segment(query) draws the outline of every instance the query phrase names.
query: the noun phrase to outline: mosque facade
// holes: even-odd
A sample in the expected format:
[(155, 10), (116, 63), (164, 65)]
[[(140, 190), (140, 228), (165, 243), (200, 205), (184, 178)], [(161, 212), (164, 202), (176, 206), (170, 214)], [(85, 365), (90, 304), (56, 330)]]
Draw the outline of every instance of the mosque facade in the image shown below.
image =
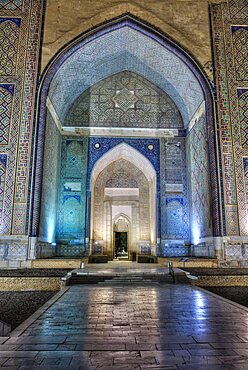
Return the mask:
[(54, 257), (69, 258), (103, 254), (110, 260), (117, 258), (132, 260), (138, 255), (166, 257), (195, 257), (216, 258), (220, 261), (237, 261), (245, 266), (248, 259), (248, 74), (247, 53), (248, 31), (248, 6), (246, 0), (209, 1), (205, 0), (193, 1), (172, 0), (143, 2), (139, 0), (127, 2), (108, 0), (99, 2), (55, 0), (0, 0), (0, 266), (27, 267), (32, 259)]

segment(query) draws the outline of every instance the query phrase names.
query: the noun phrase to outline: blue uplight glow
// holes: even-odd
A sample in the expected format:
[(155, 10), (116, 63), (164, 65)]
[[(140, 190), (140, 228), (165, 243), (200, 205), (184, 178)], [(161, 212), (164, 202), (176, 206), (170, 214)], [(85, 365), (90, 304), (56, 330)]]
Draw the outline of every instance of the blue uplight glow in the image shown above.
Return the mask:
[(193, 239), (193, 243), (196, 245), (199, 244), (200, 238), (200, 231), (198, 225), (195, 223), (193, 223), (192, 230)]
[(50, 221), (48, 228), (48, 233), (47, 238), (48, 243), (52, 243), (54, 242), (55, 234), (55, 225), (54, 221)]

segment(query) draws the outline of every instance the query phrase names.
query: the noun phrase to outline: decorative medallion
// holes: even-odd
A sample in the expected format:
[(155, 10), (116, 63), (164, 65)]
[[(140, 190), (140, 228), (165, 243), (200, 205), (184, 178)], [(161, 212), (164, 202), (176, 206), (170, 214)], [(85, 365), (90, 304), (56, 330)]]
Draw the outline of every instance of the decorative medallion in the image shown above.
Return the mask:
[(123, 110), (124, 111), (126, 111), (131, 108), (134, 108), (135, 103), (139, 100), (138, 99), (135, 95), (134, 91), (130, 90), (126, 89), (128, 88), (123, 88), (122, 90), (118, 90), (117, 89), (116, 94), (112, 99), (114, 101), (116, 109), (117, 108), (119, 108)]
[(96, 142), (94, 145), (95, 150), (96, 149), (100, 149), (101, 145), (99, 142)]
[(148, 146), (147, 147), (149, 151), (153, 151), (154, 149), (154, 145), (152, 144), (148, 144)]

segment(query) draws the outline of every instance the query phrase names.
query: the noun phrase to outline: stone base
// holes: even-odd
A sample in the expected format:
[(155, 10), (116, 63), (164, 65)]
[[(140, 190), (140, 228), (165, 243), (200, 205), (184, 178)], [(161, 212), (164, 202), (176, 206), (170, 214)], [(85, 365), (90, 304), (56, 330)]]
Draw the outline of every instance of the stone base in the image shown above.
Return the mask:
[(56, 247), (49, 243), (39, 241), (36, 243), (35, 250), (35, 257), (38, 258), (51, 258), (56, 256)]
[(30, 263), (28, 260), (28, 236), (0, 236), (0, 268), (21, 268), (30, 267)]
[(148, 255), (138, 255), (137, 258), (137, 262), (140, 263), (157, 263), (158, 261), (156, 256)]
[[(219, 262), (219, 267), (248, 267), (248, 237), (212, 237), (201, 239), (199, 245), (185, 245), (183, 241), (161, 240), (160, 246), (157, 247), (158, 256), (172, 258), (189, 257), (213, 259), (216, 258)], [(41, 241), (36, 238), (29, 238), (26, 236), (0, 236), (0, 268), (30, 268), (33, 260), (40, 259), (52, 259), (53, 257), (76, 258), (84, 258), (85, 252), (85, 248), (83, 244), (77, 245), (54, 245)], [(104, 263), (108, 260), (112, 260), (112, 256), (92, 254), (88, 260), (94, 263)], [(141, 253), (140, 255), (145, 255)]]
[(229, 261), (235, 260), (237, 261), (248, 260), (248, 241), (247, 239), (237, 238), (231, 237), (233, 238), (226, 238), (225, 242), (224, 243), (224, 260)]
[(88, 263), (107, 263), (109, 259), (107, 255), (103, 255), (99, 254), (100, 255), (94, 254), (96, 255), (92, 254), (94, 255), (90, 255), (88, 259)]
[(159, 256), (162, 257), (188, 257), (191, 255), (191, 251), (190, 246), (188, 246), (184, 245), (183, 241), (179, 242), (181, 241), (176, 242), (176, 241), (161, 240), (161, 244)]
[(47, 258), (49, 259), (37, 259), (30, 261), (32, 262), (31, 267), (34, 268), (42, 269), (51, 268), (56, 268), (61, 269), (59, 268), (68, 269), (81, 269), (82, 259), (68, 259), (70, 258), (62, 259), (53, 259)]
[(216, 257), (216, 253), (215, 246), (212, 244), (208, 244), (207, 242), (203, 242), (196, 245), (192, 245), (191, 248), (191, 256), (194, 257), (214, 258)]
[(79, 257), (83, 258), (85, 255), (85, 246), (81, 244), (77, 245), (63, 244), (58, 244), (56, 247), (56, 256), (59, 257)]
[(31, 260), (21, 261), (10, 260), (8, 261), (4, 260), (6, 261), (1, 260), (3, 261), (0, 261), (0, 269), (9, 269), (26, 268), (31, 268), (32, 261)]
[(216, 258), (216, 247), (214, 243), (214, 237), (207, 238), (201, 239), (199, 245), (193, 245), (188, 242), (187, 244), (182, 240), (161, 240), (160, 257), (183, 257), (212, 258)]

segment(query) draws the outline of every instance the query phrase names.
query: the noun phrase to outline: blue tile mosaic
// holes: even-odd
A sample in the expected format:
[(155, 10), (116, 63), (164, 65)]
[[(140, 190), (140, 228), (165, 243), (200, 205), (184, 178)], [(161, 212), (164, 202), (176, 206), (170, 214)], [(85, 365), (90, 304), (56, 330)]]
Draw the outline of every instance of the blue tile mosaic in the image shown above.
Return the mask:
[(64, 137), (62, 141), (61, 154), (61, 170), (59, 192), (59, 202), (57, 218), (57, 232), (56, 236), (57, 240), (69, 240), (80, 239), (84, 240), (85, 235), (86, 199), (86, 179), (87, 167), (88, 145), (88, 138), (76, 138)]
[[(157, 173), (157, 177), (159, 178), (160, 172), (160, 150), (159, 139), (147, 139), (125, 138), (116, 138), (94, 137), (89, 137), (89, 149), (88, 172), (88, 177), (87, 181), (88, 187), (89, 190), (90, 176), (94, 165), (99, 158), (117, 145), (123, 143), (125, 143), (131, 146), (137, 150), (141, 153), (151, 162), (155, 169)], [(155, 147), (151, 152), (148, 148), (149, 143)], [(96, 142), (100, 144), (100, 148), (96, 150), (95, 146)], [(158, 192), (160, 188), (158, 180)]]
[(21, 19), (19, 18), (0, 18), (0, 23), (2, 23), (8, 21), (15, 23), (19, 28), (21, 24)]

